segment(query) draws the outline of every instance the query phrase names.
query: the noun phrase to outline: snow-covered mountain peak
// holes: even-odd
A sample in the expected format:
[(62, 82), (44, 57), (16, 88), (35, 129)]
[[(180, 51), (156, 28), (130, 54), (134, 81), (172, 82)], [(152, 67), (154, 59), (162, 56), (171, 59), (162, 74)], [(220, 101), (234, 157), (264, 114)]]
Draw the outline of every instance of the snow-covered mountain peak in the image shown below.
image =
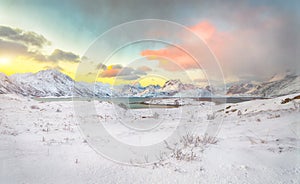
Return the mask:
[(182, 84), (181, 80), (179, 79), (172, 79), (167, 81), (166, 81), (164, 85), (164, 86), (173, 85), (178, 85)]
[(166, 82), (162, 88), (163, 91), (176, 91), (180, 92), (178, 91), (189, 90), (193, 90), (198, 88), (195, 85), (191, 84), (184, 84), (178, 79), (174, 79), (176, 80), (170, 80)]
[(69, 76), (62, 73), (58, 71), (53, 69), (48, 69), (50, 70), (44, 70), (40, 71), (35, 74), (36, 78), (41, 79), (59, 79), (63, 80), (72, 81), (73, 83), (73, 78), (72, 80)]
[(166, 82), (165, 83), (163, 87), (162, 88), (163, 91), (180, 91), (184, 89), (184, 85), (180, 80), (176, 79), (177, 80), (170, 80)]

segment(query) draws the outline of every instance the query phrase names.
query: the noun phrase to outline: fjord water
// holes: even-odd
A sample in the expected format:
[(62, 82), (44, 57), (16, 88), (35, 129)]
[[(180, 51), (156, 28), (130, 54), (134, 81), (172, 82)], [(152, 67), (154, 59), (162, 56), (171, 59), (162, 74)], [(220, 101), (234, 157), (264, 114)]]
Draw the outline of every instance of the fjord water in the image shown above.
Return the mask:
[[(54, 98), (34, 98), (35, 100), (44, 102), (65, 101), (92, 101), (94, 100), (111, 102), (115, 104), (116, 105), (124, 104), (127, 108), (132, 109), (156, 108), (174, 108), (179, 107), (175, 105), (157, 104), (149, 104), (143, 103), (146, 101), (152, 99), (178, 99), (178, 97), (125, 97), (119, 97), (113, 98), (107, 97), (101, 98), (77, 97), (73, 97), (75, 98), (69, 97), (58, 98), (52, 97)], [(260, 97), (202, 97), (198, 98), (192, 97), (190, 98), (185, 98), (188, 99), (193, 99), (197, 101), (209, 102), (213, 102), (217, 104), (228, 103), (238, 103), (246, 101), (256, 100), (259, 99), (264, 99)]]

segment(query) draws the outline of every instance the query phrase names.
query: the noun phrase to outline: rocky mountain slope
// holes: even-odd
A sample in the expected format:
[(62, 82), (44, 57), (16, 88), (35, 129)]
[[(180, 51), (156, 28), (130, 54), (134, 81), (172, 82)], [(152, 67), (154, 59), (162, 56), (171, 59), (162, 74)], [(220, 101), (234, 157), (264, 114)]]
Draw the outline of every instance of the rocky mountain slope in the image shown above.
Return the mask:
[(233, 85), (228, 89), (227, 94), (230, 95), (249, 95), (267, 97), (274, 97), (286, 95), (290, 94), (299, 93), (300, 91), (300, 76), (299, 76), (295, 74), (277, 74), (279, 75), (274, 75), (271, 79), (265, 82), (252, 82), (244, 83)]

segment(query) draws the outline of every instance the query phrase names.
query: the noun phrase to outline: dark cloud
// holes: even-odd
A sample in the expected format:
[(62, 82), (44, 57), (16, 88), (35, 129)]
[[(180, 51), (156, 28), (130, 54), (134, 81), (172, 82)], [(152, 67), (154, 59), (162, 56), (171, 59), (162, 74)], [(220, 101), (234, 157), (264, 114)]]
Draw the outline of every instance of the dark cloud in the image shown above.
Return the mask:
[(23, 44), (9, 41), (2, 40), (0, 37), (0, 54), (7, 55), (7, 54), (10, 55), (16, 54), (23, 55), (28, 55), (28, 48), (24, 45)]
[[(272, 4), (269, 0), (244, 0), (240, 1), (234, 0), (228, 0), (224, 1), (218, 0), (191, 0), (187, 1), (175, 0), (152, 0), (148, 1), (144, 0), (128, 0), (124, 1), (116, 0), (88, 0), (84, 1), (80, 0), (73, 0), (72, 4), (85, 18), (86, 22), (92, 25), (97, 25), (100, 27), (96, 27), (100, 33), (105, 31), (111, 27), (128, 21), (143, 19), (161, 19), (173, 21), (186, 25), (192, 25), (203, 19), (209, 18), (221, 20), (225, 22), (238, 21), (238, 16), (239, 12), (243, 12), (248, 13), (247, 9), (251, 8), (270, 7), (276, 11), (275, 14), (282, 14), (284, 11), (296, 14), (299, 9), (299, 1), (295, 0), (284, 1), (280, 0), (272, 0)], [(99, 21), (96, 19), (92, 19), (95, 17), (100, 17), (104, 20), (110, 20), (105, 22), (105, 24), (95, 24)], [(243, 24), (247, 24), (250, 23), (253, 17), (250, 14)], [(111, 12), (118, 12), (112, 14)]]
[(47, 60), (46, 56), (36, 51), (29, 51), (29, 48), (25, 45), (21, 43), (9, 41), (3, 40), (0, 37), (0, 55), (9, 56), (24, 56), (30, 58), (32, 58), (38, 61), (47, 61)]
[[(24, 56), (28, 58), (34, 59), (41, 62), (49, 62), (56, 63), (60, 61), (73, 62), (80, 62), (80, 56), (75, 54), (71, 52), (67, 52), (59, 49), (56, 49), (49, 55), (42, 54), (40, 51), (44, 46), (50, 44), (50, 41), (49, 41), (41, 35), (34, 32), (25, 31), (20, 29), (13, 28), (5, 26), (0, 26), (0, 53), (1, 55)], [(33, 50), (32, 47), (37, 47)]]
[(96, 66), (97, 71), (98, 70), (100, 69), (104, 70), (108, 67), (104, 64), (100, 63)]
[(61, 61), (76, 62), (80, 62), (80, 56), (75, 54), (71, 52), (66, 52), (59, 49), (55, 49), (51, 55), (47, 57), (49, 61), (58, 62), (56, 61)]
[(123, 67), (125, 68), (121, 68), (121, 70), (118, 75), (119, 76), (124, 76), (133, 74), (135, 70), (133, 68), (127, 67)]
[(17, 35), (18, 33), (17, 29), (15, 29), (8, 27), (4, 26), (0, 26), (0, 36), (3, 37), (8, 38), (12, 36), (13, 35)]
[(25, 31), (20, 29), (13, 28), (5, 26), (0, 26), (0, 38), (10, 41), (21, 43), (22, 43), (28, 46), (34, 46), (40, 48), (41, 48), (46, 45), (50, 45), (52, 43), (46, 39), (43, 35), (38, 34), (34, 32), (29, 31)]

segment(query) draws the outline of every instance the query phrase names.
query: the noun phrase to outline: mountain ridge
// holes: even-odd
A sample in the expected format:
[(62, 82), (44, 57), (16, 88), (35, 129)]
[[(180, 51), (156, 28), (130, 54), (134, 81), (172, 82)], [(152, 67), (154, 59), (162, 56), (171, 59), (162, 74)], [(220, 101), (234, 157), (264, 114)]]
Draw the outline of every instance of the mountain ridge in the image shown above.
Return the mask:
[[(5, 74), (0, 74), (0, 93), (11, 93), (20, 94), (24, 96), (45, 97), (69, 97), (73, 96), (78, 97), (94, 97), (92, 96), (101, 97), (154, 97), (173, 96), (177, 95), (183, 96), (192, 95), (201, 96), (205, 95), (210, 96), (211, 94), (208, 90), (197, 87), (191, 84), (184, 84), (179, 80), (168, 80), (163, 87), (156, 85), (150, 85), (146, 87), (143, 87), (139, 85), (126, 85), (115, 87), (113, 87), (108, 84), (104, 84), (99, 82), (95, 83), (77, 82), (75, 81), (67, 75), (55, 70), (43, 70), (36, 73), (15, 74), (7, 77)], [(188, 93), (184, 94), (186, 90)]]
[(290, 73), (281, 73), (271, 77), (269, 80), (262, 82), (254, 82), (256, 81), (244, 82), (239, 84), (231, 85), (227, 91), (227, 95), (234, 95), (232, 96), (239, 95), (257, 96), (266, 97), (275, 97), (298, 93), (300, 92), (300, 76)]
[[(104, 84), (99, 82), (94, 83), (78, 82), (75, 81), (67, 75), (55, 70), (43, 70), (36, 73), (15, 74), (10, 76), (0, 73), (0, 94), (6, 94), (10, 93), (19, 94), (24, 96), (43, 97), (122, 97), (202, 97), (209, 97), (213, 95), (213, 92), (208, 88), (200, 88), (192, 84), (184, 84), (178, 79), (173, 79), (165, 82), (165, 84), (161, 87), (157, 85), (151, 85), (144, 87), (139, 84), (133, 85), (112, 86), (108, 84)], [(276, 97), (300, 92), (300, 77), (297, 75), (289, 73), (285, 74), (278, 74), (273, 76), (264, 82), (251, 81), (231, 85), (227, 91), (227, 96), (247, 96), (270, 97)]]

